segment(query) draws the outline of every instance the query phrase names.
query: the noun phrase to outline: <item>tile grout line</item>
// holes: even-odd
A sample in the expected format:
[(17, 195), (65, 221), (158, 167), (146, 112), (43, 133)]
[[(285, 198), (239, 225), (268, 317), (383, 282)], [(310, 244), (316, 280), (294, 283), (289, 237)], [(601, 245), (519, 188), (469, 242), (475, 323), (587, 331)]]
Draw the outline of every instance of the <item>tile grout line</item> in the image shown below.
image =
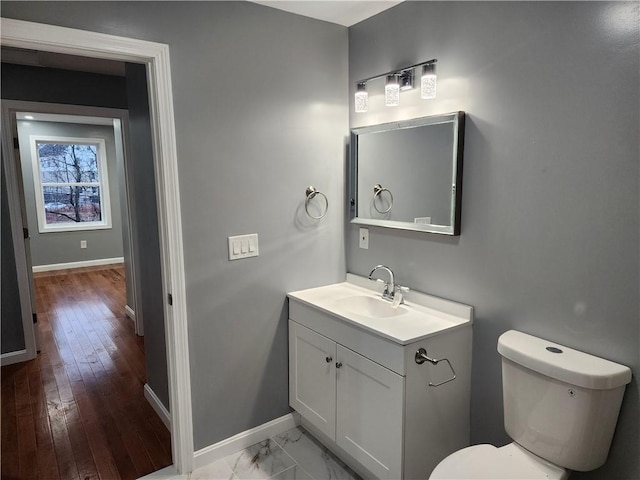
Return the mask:
[[(277, 474), (273, 475), (268, 478), (270, 478), (277, 477), (275, 476), (280, 475), (286, 471), (292, 469), (290, 468), (298, 467), (303, 470), (304, 470), (297, 460), (281, 445), (276, 441), (274, 437), (270, 437), (270, 440), (276, 444), (282, 451), (285, 454), (294, 462), (294, 465), (285, 469)], [(307, 473), (309, 472), (304, 471)]]
[[(285, 453), (294, 461), (295, 465), (284, 470), (280, 474), (296, 466), (298, 467), (307, 474), (310, 478), (315, 480), (315, 477), (314, 477), (294, 458), (292, 454), (289, 453), (286, 449), (284, 445), (280, 445), (275, 438), (276, 437), (271, 437), (272, 441), (278, 445), (283, 451)], [(300, 427), (295, 427), (298, 428)]]

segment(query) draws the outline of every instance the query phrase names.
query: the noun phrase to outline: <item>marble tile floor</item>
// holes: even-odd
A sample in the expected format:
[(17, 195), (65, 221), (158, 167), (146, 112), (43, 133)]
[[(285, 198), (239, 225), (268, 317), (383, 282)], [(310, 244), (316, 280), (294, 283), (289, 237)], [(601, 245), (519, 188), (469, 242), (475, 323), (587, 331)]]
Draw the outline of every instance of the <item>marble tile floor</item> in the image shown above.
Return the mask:
[(285, 480), (362, 480), (359, 476), (323, 446), (305, 430), (301, 427), (296, 427), (281, 434), (237, 452), (206, 466), (200, 468), (191, 473), (190, 480), (241, 480), (260, 479)]

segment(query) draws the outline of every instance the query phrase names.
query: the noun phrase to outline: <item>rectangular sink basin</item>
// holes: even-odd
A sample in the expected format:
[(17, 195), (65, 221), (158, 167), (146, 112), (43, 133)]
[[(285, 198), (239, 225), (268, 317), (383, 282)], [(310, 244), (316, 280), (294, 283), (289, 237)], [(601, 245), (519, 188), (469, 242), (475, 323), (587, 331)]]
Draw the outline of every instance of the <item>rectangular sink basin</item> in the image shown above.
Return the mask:
[(315, 308), (332, 316), (401, 345), (407, 345), (447, 330), (471, 324), (473, 317), (472, 307), (411, 290), (405, 294), (405, 303), (394, 308), (391, 302), (381, 298), (380, 285), (365, 278), (348, 273), (346, 282), (292, 292), (287, 295), (292, 300)]

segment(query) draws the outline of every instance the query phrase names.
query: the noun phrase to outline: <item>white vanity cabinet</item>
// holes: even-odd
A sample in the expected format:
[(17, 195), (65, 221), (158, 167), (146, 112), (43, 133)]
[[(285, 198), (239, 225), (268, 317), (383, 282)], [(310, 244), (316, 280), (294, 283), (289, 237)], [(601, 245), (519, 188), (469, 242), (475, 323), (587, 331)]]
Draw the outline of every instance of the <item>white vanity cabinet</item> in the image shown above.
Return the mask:
[(310, 423), (366, 468), (380, 478), (396, 479), (401, 477), (402, 433), (404, 393), (404, 377), (331, 340), (291, 320), (289, 324), (290, 340), (290, 405)]
[[(397, 317), (385, 318), (345, 310), (342, 305), (369, 305), (371, 301), (349, 300), (362, 295), (378, 298), (374, 292), (350, 283), (346, 283), (289, 293), (289, 403), (301, 416), (303, 426), (365, 478), (398, 479), (427, 478), (439, 461), (455, 451), (469, 445), (469, 418), (472, 308), (421, 294), (413, 294), (432, 307), (407, 304)], [(444, 383), (454, 375), (445, 362), (417, 364), (415, 354), (422, 347), (432, 359), (448, 358), (455, 370), (456, 380)]]

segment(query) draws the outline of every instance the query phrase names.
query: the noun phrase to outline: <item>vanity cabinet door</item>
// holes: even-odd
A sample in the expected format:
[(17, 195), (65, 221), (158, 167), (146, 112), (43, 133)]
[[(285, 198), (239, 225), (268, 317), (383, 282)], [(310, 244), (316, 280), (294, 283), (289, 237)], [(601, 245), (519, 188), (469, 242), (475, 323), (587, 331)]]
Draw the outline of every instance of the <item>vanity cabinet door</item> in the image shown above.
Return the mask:
[(336, 443), (380, 479), (402, 479), (403, 416), (404, 394), (404, 377), (350, 350), (338, 345), (337, 350), (338, 355), (337, 384), (337, 402)]
[(297, 323), (289, 320), (289, 405), (302, 415), (317, 428), (331, 438), (335, 438), (336, 412), (335, 404), (336, 394), (336, 343), (329, 339)]

